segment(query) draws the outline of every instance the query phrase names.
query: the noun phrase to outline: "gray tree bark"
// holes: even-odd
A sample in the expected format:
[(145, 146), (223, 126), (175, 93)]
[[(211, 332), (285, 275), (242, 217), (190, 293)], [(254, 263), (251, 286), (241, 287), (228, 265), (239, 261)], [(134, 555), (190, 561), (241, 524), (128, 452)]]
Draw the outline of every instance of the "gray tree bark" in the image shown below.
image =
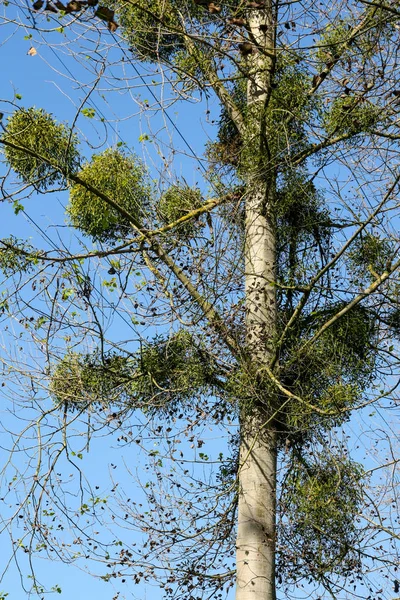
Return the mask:
[[(245, 142), (245, 161), (247, 174), (246, 205), (245, 277), (246, 308), (246, 354), (252, 365), (260, 369), (270, 361), (276, 332), (275, 251), (275, 227), (272, 211), (275, 192), (275, 171), (266, 133), (265, 121), (274, 69), (275, 26), (272, 3), (266, 3), (265, 9), (252, 11), (248, 21), (255, 41), (253, 52), (248, 59), (249, 73), (247, 97), (247, 132)], [(239, 475), (239, 494), (237, 548), (237, 583), (236, 600), (276, 600), (275, 577), (276, 522), (277, 435), (271, 415), (271, 408), (274, 404), (273, 399), (261, 391), (252, 406), (243, 407), (241, 413), (241, 441)]]

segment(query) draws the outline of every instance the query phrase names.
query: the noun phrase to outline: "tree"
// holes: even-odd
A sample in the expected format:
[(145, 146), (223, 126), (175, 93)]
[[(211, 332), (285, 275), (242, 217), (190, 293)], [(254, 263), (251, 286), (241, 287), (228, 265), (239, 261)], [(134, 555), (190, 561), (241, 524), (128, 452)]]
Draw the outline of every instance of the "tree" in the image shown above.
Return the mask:
[[(156, 186), (143, 162), (124, 145), (103, 143), (90, 158), (79, 148), (78, 116), (67, 126), (43, 109), (19, 107), (14, 97), (1, 139), (6, 167), (2, 195), (21, 212), (21, 196), (68, 190), (67, 223), (79, 233), (74, 244), (39, 248), (13, 237), (2, 240), (1, 268), (11, 281), (2, 306), (4, 320), (17, 317), (30, 336), (45, 347), (40, 376), (32, 380), (32, 423), (48, 429), (49, 465), (39, 462), (24, 500), (30, 544), (20, 542), (25, 551), (56, 549), (63, 561), (85, 556), (106, 563), (106, 578), (133, 576), (135, 581), (155, 577), (168, 595), (193, 599), (219, 597), (236, 581), (236, 600), (273, 600), (291, 595), (296, 586), (305, 586), (311, 596), (352, 594), (378, 598), (396, 566), (398, 527), (391, 508), (396, 509), (397, 455), (392, 442), (390, 463), (373, 465), (349, 454), (344, 437), (357, 413), (362, 418), (374, 411), (389, 410), (397, 405), (399, 314), (398, 303), (399, 241), (396, 229), (398, 182), (398, 90), (396, 86), (399, 13), (394, 4), (363, 1), (333, 5), (310, 2), (171, 0), (49, 3), (37, 2), (30, 8), (7, 6), (5, 14), (50, 44), (53, 31), (60, 31), (64, 43), (79, 60), (81, 55), (75, 32), (88, 38), (82, 52), (96, 76), (79, 110), (86, 118), (97, 117), (87, 102), (104, 76), (120, 85), (122, 71), (111, 72), (119, 61), (127, 83), (131, 71), (149, 86), (150, 100), (139, 101), (145, 110), (162, 108), (152, 86), (164, 84), (167, 95), (187, 103), (200, 99), (220, 106), (216, 137), (208, 142), (204, 157), (190, 157), (201, 165), (201, 180), (196, 186), (172, 174), (174, 166), (165, 155), (165, 138), (141, 134), (141, 142), (154, 141), (160, 155), (160, 184)], [(72, 460), (73, 428), (82, 420), (92, 436), (111, 427), (125, 444), (143, 443), (143, 435), (132, 434), (133, 422), (163, 442), (163, 449), (148, 450), (154, 474), (144, 489), (152, 513), (120, 497), (121, 513), (147, 536), (138, 555), (125, 539), (97, 542), (97, 536), (80, 524), (80, 517), (98, 519), (106, 501), (94, 493), (81, 501), (78, 510), (61, 497), (62, 477), (55, 474), (63, 460)], [(221, 453), (212, 475), (203, 473), (209, 461), (201, 431), (208, 424), (229, 432), (230, 456)], [(58, 518), (76, 526), (79, 552), (62, 549), (42, 503), (45, 494), (60, 511)], [(123, 315), (140, 344), (107, 326), (107, 313)], [(193, 471), (185, 470), (186, 452), (177, 450), (182, 438), (193, 444), (196, 458)], [(384, 473), (391, 490), (386, 507), (381, 497)], [(48, 397), (36, 403), (36, 385), (47, 385)], [(44, 306), (28, 295), (26, 285), (32, 283)], [(100, 283), (115, 297), (109, 310)], [(232, 556), (236, 546), (236, 576)], [(24, 370), (17, 362), (9, 369)]]

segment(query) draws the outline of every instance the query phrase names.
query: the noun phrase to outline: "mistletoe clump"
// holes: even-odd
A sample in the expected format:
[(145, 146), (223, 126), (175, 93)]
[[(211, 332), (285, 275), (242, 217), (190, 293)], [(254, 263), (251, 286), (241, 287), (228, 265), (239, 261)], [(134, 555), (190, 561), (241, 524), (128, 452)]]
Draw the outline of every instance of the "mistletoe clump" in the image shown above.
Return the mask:
[(361, 280), (366, 279), (373, 279), (378, 275), (382, 274), (389, 266), (396, 253), (395, 249), (388, 239), (383, 239), (372, 233), (368, 232), (363, 234), (354, 244), (353, 248), (349, 253), (349, 266)]
[[(159, 217), (164, 224), (172, 223), (185, 216), (194, 210), (201, 207), (203, 202), (200, 190), (196, 188), (191, 188), (185, 185), (172, 185), (161, 197), (158, 206)], [(193, 233), (197, 220), (191, 219), (179, 226), (178, 231), (187, 234)]]
[(186, 93), (199, 88), (203, 88), (205, 79), (204, 78), (202, 70), (200, 67), (198, 58), (192, 54), (190, 54), (185, 50), (179, 50), (174, 56), (174, 70), (176, 74), (176, 82), (180, 84), (182, 88)]
[(314, 183), (307, 177), (307, 173), (291, 171), (284, 173), (280, 186), (278, 186), (277, 195), (275, 206), (275, 213), (279, 223), (280, 235), (286, 235), (288, 242), (295, 234), (299, 237), (310, 234), (317, 235), (321, 237), (325, 237), (329, 231), (330, 221), (328, 209), (325, 207), (322, 195), (316, 188)]
[(360, 565), (360, 559), (355, 549), (360, 543), (360, 534), (356, 521), (363, 504), (362, 484), (364, 477), (364, 473), (360, 465), (344, 457), (320, 453), (308, 459), (298, 456), (294, 459), (281, 496), (280, 509), (283, 526), (282, 531), (283, 536), (282, 543), (285, 549), (278, 570), (289, 570), (299, 578), (304, 573), (319, 581), (332, 574), (344, 575), (358, 569)]
[(0, 240), (0, 268), (6, 276), (13, 275), (13, 274), (30, 272), (39, 261), (40, 259), (40, 254), (36, 252), (32, 246), (23, 240), (19, 240), (13, 236)]
[(276, 194), (275, 213), (278, 225), (277, 246), (278, 259), (277, 264), (279, 277), (291, 285), (300, 280), (301, 276), (305, 274), (304, 248), (316, 247), (325, 255), (329, 250), (331, 235), (331, 221), (329, 211), (324, 204), (322, 195), (316, 188), (313, 182), (308, 178), (306, 173), (301, 172), (295, 173), (291, 171), (283, 174), (282, 180)]
[[(326, 309), (310, 315), (300, 320), (292, 332), (291, 347), (286, 347), (282, 353), (282, 374), (281, 381), (286, 389), (300, 398), (301, 402), (291, 399), (280, 412), (278, 420), (280, 429), (291, 439), (296, 440), (312, 439), (315, 435), (340, 425), (348, 419), (352, 409), (361, 399), (363, 393), (372, 380), (375, 365), (376, 355), (374, 343), (376, 332), (373, 315), (367, 308), (359, 305), (340, 317), (313, 342), (313, 338), (323, 324), (339, 313), (343, 305), (339, 303)], [(286, 400), (286, 396), (282, 394), (281, 400)]]
[(164, 0), (154, 0), (150, 3), (146, 0), (142, 0), (132, 3), (119, 0), (108, 0), (107, 5), (114, 10), (118, 16), (118, 20), (132, 52), (135, 58), (149, 62), (170, 61), (176, 53), (184, 47), (184, 36), (180, 33), (179, 20), (179, 13), (173, 7), (171, 3)]
[(51, 114), (47, 113), (42, 109), (31, 108), (21, 109), (15, 112), (8, 120), (5, 132), (3, 136), (5, 158), (23, 182), (33, 185), (40, 191), (45, 191), (55, 185), (66, 186), (68, 175), (76, 172), (79, 167), (79, 154), (77, 150), (77, 139), (65, 125), (56, 122)]
[(49, 388), (55, 403), (71, 411), (115, 405), (125, 409), (139, 409), (148, 414), (163, 411), (169, 413), (179, 403), (189, 399), (204, 391), (206, 387), (212, 385), (213, 368), (206, 355), (194, 341), (191, 335), (184, 331), (179, 331), (169, 338), (158, 338), (152, 343), (144, 347), (133, 357), (129, 358), (113, 353), (102, 355), (97, 351), (90, 354), (69, 353), (57, 363), (52, 376)]
[[(128, 155), (119, 149), (109, 148), (101, 154), (93, 156), (91, 162), (87, 163), (79, 173), (79, 178), (83, 184), (74, 183), (71, 188), (69, 205), (67, 211), (73, 225), (96, 241), (111, 242), (126, 236), (132, 226), (132, 222), (143, 222), (149, 203), (151, 192), (147, 177), (147, 173), (141, 162), (134, 156)], [(95, 190), (101, 192), (132, 217), (131, 219), (98, 195)], [(95, 189), (88, 189), (86, 184)]]
[(232, 370), (227, 379), (225, 386), (225, 393), (229, 402), (238, 406), (243, 414), (250, 414), (255, 410), (261, 409), (267, 418), (275, 418), (277, 411), (277, 406), (273, 399), (276, 398), (276, 391), (273, 384), (265, 374), (261, 366), (254, 362), (244, 360)]
[[(207, 158), (217, 166), (225, 167), (229, 169), (238, 167), (243, 146), (243, 142), (238, 130), (227, 109), (223, 105), (219, 119), (219, 128), (216, 141), (207, 144)], [(244, 115), (246, 111), (246, 81), (243, 77), (231, 83), (229, 91), (231, 96), (236, 106)]]
[(309, 78), (305, 69), (301, 64), (301, 56), (278, 61), (273, 88), (269, 104), (266, 124), (269, 134), (271, 155), (281, 157), (288, 153), (297, 152), (307, 146), (307, 137), (304, 125), (317, 108), (317, 101), (308, 91), (310, 84)]
[(349, 419), (351, 409), (355, 407), (362, 397), (362, 388), (355, 383), (340, 382), (331, 384), (326, 379), (324, 374), (319, 390), (312, 389), (304, 390), (304, 384), (302, 385), (303, 395), (300, 402), (292, 398), (285, 406), (284, 410), (279, 412), (277, 419), (278, 425), (283, 431), (282, 442), (284, 438), (293, 442), (315, 439), (320, 433), (341, 425)]
[(206, 354), (189, 333), (181, 330), (167, 338), (158, 338), (148, 345), (143, 347), (137, 359), (136, 376), (134, 384), (134, 393), (130, 401), (133, 406), (144, 409), (148, 412), (164, 411), (173, 413), (173, 408), (177, 403), (186, 401), (203, 392), (208, 386), (212, 385), (213, 367)]
[(328, 134), (347, 134), (350, 136), (368, 132), (377, 125), (382, 117), (382, 108), (363, 97), (349, 96), (342, 98), (342, 97), (335, 99), (331, 106), (329, 111), (325, 115), (324, 122), (325, 128)]
[[(309, 77), (301, 63), (301, 56), (284, 59), (279, 59), (277, 65), (266, 117), (266, 129), (268, 133), (268, 154), (271, 159), (278, 157), (282, 161), (290, 146), (290, 152), (298, 152), (307, 146), (307, 137), (304, 125), (309, 119), (311, 114), (315, 112), (318, 105), (317, 100), (307, 92), (310, 85)], [(223, 108), (219, 119), (219, 129), (216, 142), (208, 144), (207, 157), (217, 165), (238, 169), (239, 174), (244, 175), (253, 169), (260, 161), (264, 163), (267, 155), (264, 148), (261, 156), (254, 156), (254, 145), (243, 141), (234, 122), (226, 108)], [(234, 102), (248, 125), (249, 141), (253, 137), (252, 125), (260, 118), (251, 111), (247, 105), (247, 80), (239, 77), (230, 87), (230, 93)]]
[(316, 57), (322, 68), (327, 64), (329, 65), (332, 61), (340, 56), (343, 61), (349, 56), (351, 44), (349, 44), (350, 36), (352, 25), (351, 21), (344, 20), (340, 20), (340, 22), (335, 23), (334, 26), (330, 24), (327, 25), (325, 32), (321, 37), (318, 44), (318, 48), (316, 53)]
[(116, 354), (111, 354), (101, 357), (100, 353), (82, 354), (72, 352), (65, 355), (56, 365), (52, 375), (49, 388), (51, 396), (57, 406), (61, 406), (72, 412), (76, 410), (83, 411), (95, 407), (103, 407), (123, 403), (130, 392), (132, 374), (129, 363), (127, 358)]

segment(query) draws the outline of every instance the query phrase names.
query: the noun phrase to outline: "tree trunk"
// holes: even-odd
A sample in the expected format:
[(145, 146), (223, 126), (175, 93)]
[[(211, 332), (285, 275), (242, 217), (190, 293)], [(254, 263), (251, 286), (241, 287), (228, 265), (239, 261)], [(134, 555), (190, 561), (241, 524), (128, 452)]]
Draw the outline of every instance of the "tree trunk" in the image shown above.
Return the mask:
[(242, 433), (240, 461), (237, 551), (237, 577), (236, 600), (276, 600), (275, 583), (275, 537), (276, 477), (276, 435), (272, 430), (265, 428), (258, 437), (260, 421), (255, 418), (252, 423), (253, 427), (248, 427), (248, 431)]
[[(245, 163), (247, 172), (246, 213), (245, 274), (246, 302), (246, 354), (252, 365), (260, 368), (269, 362), (276, 334), (276, 324), (277, 314), (275, 285), (275, 228), (272, 208), (275, 195), (275, 172), (265, 128), (266, 116), (275, 64), (274, 58), (275, 30), (272, 3), (264, 9), (252, 11), (249, 20), (250, 28), (258, 46), (248, 60), (249, 72), (247, 99), (247, 134)], [(241, 413), (241, 446), (240, 450), (237, 552), (237, 585), (236, 600), (275, 600), (276, 488), (277, 435), (272, 417), (273, 398), (261, 388), (259, 397), (255, 398), (251, 407), (243, 407)]]
[[(250, 407), (243, 407), (241, 418), (241, 439), (239, 481), (239, 496), (237, 550), (237, 587), (236, 600), (275, 600), (275, 550), (276, 474), (277, 436), (272, 418), (273, 397), (263, 394), (261, 388), (259, 397), (254, 398), (254, 404)], [(271, 284), (274, 280), (275, 254), (274, 250), (275, 242), (274, 231), (267, 217), (260, 214), (260, 207), (252, 207), (249, 198), (247, 212), (247, 232), (246, 255), (247, 351), (253, 364), (261, 366), (270, 359), (276, 328), (276, 308), (275, 287)]]

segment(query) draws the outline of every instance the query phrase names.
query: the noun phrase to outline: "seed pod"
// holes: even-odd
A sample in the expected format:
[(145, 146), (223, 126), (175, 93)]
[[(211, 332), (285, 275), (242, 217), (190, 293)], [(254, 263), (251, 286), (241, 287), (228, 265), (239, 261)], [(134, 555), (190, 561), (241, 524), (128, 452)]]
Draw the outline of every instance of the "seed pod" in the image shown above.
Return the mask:
[(81, 2), (78, 1), (80, 0), (72, 0), (67, 4), (66, 8), (66, 12), (70, 13), (71, 12), (78, 12), (81, 10), (82, 6)]
[(243, 56), (247, 56), (253, 53), (253, 47), (251, 43), (247, 42), (243, 42), (238, 45), (238, 47), (240, 51)]
[(95, 16), (105, 21), (111, 22), (114, 18), (114, 11), (108, 8), (103, 6), (99, 6), (95, 13)]
[(118, 29), (119, 25), (114, 21), (109, 21), (107, 26), (110, 32), (113, 33)]
[(56, 13), (58, 12), (54, 5), (49, 2), (47, 2), (44, 10), (49, 12)]
[(246, 24), (246, 23), (245, 19), (241, 18), (230, 18), (228, 22), (233, 25), (241, 26), (245, 26)]
[(212, 2), (208, 4), (208, 9), (211, 14), (218, 14), (220, 11), (221, 13), (221, 7), (217, 6)]

